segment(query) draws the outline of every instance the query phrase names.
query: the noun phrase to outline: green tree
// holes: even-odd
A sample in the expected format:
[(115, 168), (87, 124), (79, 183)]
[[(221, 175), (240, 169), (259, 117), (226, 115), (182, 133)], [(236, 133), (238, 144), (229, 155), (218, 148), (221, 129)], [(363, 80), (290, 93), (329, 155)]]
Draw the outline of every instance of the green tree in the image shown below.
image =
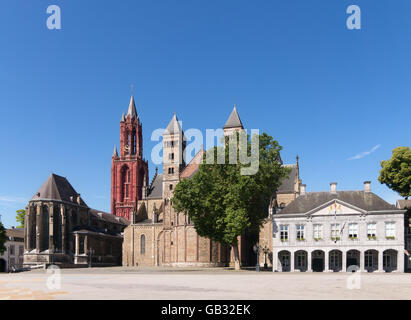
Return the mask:
[(16, 227), (19, 228), (24, 228), (24, 224), (26, 211), (24, 209), (20, 209), (16, 211), (16, 219), (17, 223), (19, 223), (20, 224)]
[(5, 229), (1, 221), (0, 223), (0, 255), (2, 255), (6, 249), (5, 244), (7, 240), (6, 230)]
[(399, 193), (399, 194), (407, 199), (411, 196), (411, 151), (410, 147), (398, 147), (392, 150), (392, 156), (389, 160), (385, 161), (381, 161), (381, 166), (380, 175), (378, 179), (381, 184), (385, 184), (391, 189)]
[[(281, 146), (270, 136), (264, 134), (252, 136), (251, 141), (257, 141), (257, 153), (252, 153), (250, 139), (247, 137), (247, 151), (257, 159), (257, 173), (252, 175), (242, 175), (242, 170), (248, 166), (241, 164), (237, 156), (233, 164), (229, 164), (229, 148), (215, 147), (207, 151), (197, 173), (190, 179), (184, 179), (178, 183), (174, 191), (173, 204), (176, 211), (186, 213), (191, 219), (198, 234), (223, 244), (233, 246), (236, 270), (240, 268), (238, 245), (238, 237), (246, 231), (253, 232), (258, 232), (267, 214), (270, 201), (275, 191), (280, 186), (282, 179), (289, 174), (289, 170), (281, 165), (280, 154)], [(225, 158), (225, 164), (217, 164), (217, 155), (220, 150)], [(209, 157), (215, 161), (206, 161)], [(241, 153), (237, 147), (237, 154)]]

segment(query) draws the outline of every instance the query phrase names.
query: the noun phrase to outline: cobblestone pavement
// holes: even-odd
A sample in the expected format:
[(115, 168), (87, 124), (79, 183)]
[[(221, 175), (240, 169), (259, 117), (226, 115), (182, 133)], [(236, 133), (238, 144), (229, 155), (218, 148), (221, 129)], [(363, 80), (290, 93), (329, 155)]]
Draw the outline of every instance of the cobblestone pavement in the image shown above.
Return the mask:
[(228, 269), (175, 269), (153, 268), (129, 268), (118, 267), (114, 268), (68, 269), (60, 270), (60, 275), (49, 270), (35, 270), (27, 272), (12, 274), (0, 274), (0, 300), (9, 299), (137, 299), (215, 299), (219, 300), (230, 299), (383, 299), (411, 299), (411, 274), (385, 273), (360, 274), (342, 273), (281, 273), (245, 271), (236, 271)]

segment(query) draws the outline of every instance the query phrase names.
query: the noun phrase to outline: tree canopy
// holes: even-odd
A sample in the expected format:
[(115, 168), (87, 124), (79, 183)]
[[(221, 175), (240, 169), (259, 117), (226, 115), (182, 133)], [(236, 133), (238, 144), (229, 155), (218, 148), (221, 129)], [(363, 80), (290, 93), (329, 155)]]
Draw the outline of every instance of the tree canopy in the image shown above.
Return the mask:
[(2, 255), (6, 249), (5, 244), (7, 240), (6, 230), (5, 229), (1, 221), (0, 223), (0, 255)]
[[(254, 136), (250, 138), (257, 142), (257, 154), (253, 153), (258, 159), (256, 174), (244, 175), (242, 169), (248, 166), (240, 162), (238, 157), (230, 164), (229, 147), (213, 147), (205, 153), (203, 163), (200, 164), (199, 169), (193, 177), (184, 179), (178, 183), (174, 191), (173, 204), (176, 211), (186, 213), (191, 219), (198, 234), (220, 243), (233, 246), (236, 262), (236, 268), (239, 268), (238, 251), (238, 236), (242, 235), (245, 231), (258, 232), (268, 213), (268, 208), (274, 193), (280, 185), (283, 178), (289, 174), (289, 169), (282, 166), (280, 155), (281, 146), (270, 136), (264, 133), (260, 135)], [(218, 164), (217, 155), (220, 150), (225, 157), (225, 164)], [(248, 154), (252, 154), (250, 139), (247, 137), (247, 148)], [(214, 162), (206, 161), (207, 157), (214, 157)]]
[(397, 192), (402, 196), (408, 199), (411, 195), (411, 151), (410, 147), (398, 147), (392, 150), (392, 156), (389, 160), (385, 161), (381, 161), (381, 166), (380, 175), (378, 179), (381, 184), (385, 184), (391, 189)]
[(24, 209), (20, 209), (16, 211), (16, 220), (19, 225), (18, 224), (17, 228), (24, 228), (25, 215), (26, 213)]

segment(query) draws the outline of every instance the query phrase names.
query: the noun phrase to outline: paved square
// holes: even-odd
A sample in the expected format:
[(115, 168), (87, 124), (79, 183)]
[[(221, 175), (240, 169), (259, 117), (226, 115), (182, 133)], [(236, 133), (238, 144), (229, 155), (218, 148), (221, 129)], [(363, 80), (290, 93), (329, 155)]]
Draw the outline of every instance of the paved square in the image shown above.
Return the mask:
[[(37, 270), (15, 274), (0, 274), (0, 299), (136, 299), (140, 300), (173, 299), (215, 299), (219, 300), (230, 299), (352, 299), (411, 299), (411, 274), (387, 273), (352, 274), (348, 273), (281, 273), (245, 271), (236, 271), (225, 269), (167, 269), (161, 268), (153, 269), (129, 268), (117, 267), (115, 268), (69, 269), (61, 270), (61, 287), (58, 287), (58, 278), (56, 274), (49, 273), (45, 270)], [(359, 278), (360, 289), (347, 289), (347, 283), (354, 285)]]

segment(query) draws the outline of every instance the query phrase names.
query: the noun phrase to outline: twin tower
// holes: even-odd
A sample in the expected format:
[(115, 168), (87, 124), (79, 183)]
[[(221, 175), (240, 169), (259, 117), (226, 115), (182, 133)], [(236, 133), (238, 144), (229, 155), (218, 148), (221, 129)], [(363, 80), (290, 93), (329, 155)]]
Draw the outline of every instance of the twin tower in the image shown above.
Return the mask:
[[(131, 221), (132, 213), (137, 212), (138, 202), (147, 196), (149, 185), (148, 161), (143, 158), (142, 124), (137, 113), (133, 96), (131, 96), (127, 114), (122, 116), (120, 123), (120, 154), (115, 147), (112, 157), (111, 174), (111, 214), (125, 218)], [(163, 198), (168, 198), (172, 196), (175, 185), (179, 182), (181, 172), (185, 166), (184, 160), (182, 155), (185, 148), (185, 143), (184, 134), (175, 114), (163, 134)], [(234, 130), (244, 129), (235, 107), (234, 108), (224, 127), (224, 131), (230, 132)]]

